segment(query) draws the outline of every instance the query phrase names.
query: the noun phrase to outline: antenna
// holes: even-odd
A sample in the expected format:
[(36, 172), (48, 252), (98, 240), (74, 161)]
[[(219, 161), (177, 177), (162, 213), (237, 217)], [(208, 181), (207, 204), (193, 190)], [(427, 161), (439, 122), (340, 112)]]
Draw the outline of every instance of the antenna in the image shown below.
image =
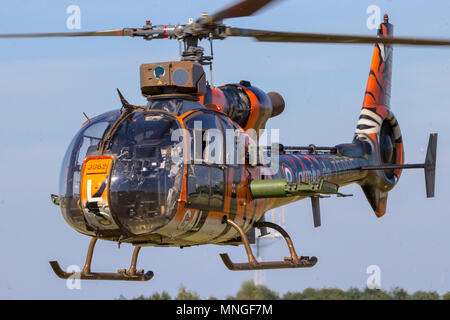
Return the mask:
[(210, 46), (210, 50), (211, 58), (209, 66), (210, 66), (210, 86), (213, 87), (214, 87), (213, 76), (213, 68), (212, 66), (213, 62), (212, 62), (214, 57), (213, 56), (213, 37), (211, 33), (209, 38)]

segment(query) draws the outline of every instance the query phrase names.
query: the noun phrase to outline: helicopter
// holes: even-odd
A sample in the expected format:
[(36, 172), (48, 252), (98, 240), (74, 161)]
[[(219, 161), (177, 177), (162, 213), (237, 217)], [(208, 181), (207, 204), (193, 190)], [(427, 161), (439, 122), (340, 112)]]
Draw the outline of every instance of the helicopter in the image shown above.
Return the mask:
[[(148, 281), (154, 276), (152, 271), (137, 270), (137, 260), (141, 248), (146, 246), (181, 247), (210, 244), (223, 245), (244, 245), (249, 261), (235, 264), (225, 252), (220, 256), (229, 270), (247, 270), (313, 267), (319, 260), (313, 256), (299, 256), (288, 233), (277, 224), (263, 220), (266, 211), (307, 198), (311, 201), (314, 227), (320, 227), (320, 199), (331, 196), (346, 197), (338, 188), (353, 183), (360, 185), (376, 216), (381, 217), (385, 214), (389, 191), (397, 184), (403, 169), (424, 168), (427, 197), (434, 197), (437, 134), (431, 134), (424, 164), (405, 164), (402, 137), (397, 120), (390, 108), (393, 45), (426, 45), (449, 46), (450, 40), (393, 38), (393, 27), (386, 14), (375, 37), (365, 36), (284, 32), (230, 27), (223, 24), (224, 19), (250, 16), (275, 0), (242, 0), (211, 15), (203, 15), (195, 21), (182, 25), (153, 25), (149, 20), (140, 28), (87, 32), (29, 34), (2, 34), (0, 38), (115, 36), (139, 37), (147, 40), (172, 39), (184, 43), (180, 61), (172, 61), (142, 64), (140, 68), (141, 93), (148, 100), (145, 106), (131, 105), (118, 90), (121, 107), (86, 120), (69, 145), (61, 167), (59, 195), (51, 195), (52, 202), (59, 206), (65, 221), (77, 231), (91, 238), (84, 267), (78, 277), (88, 280), (111, 280)], [(285, 146), (277, 143), (265, 148), (259, 141), (268, 119), (281, 115), (285, 107), (284, 98), (277, 92), (265, 92), (246, 81), (216, 87), (207, 82), (204, 66), (212, 67), (213, 54), (207, 56), (199, 41), (207, 40), (222, 40), (230, 37), (247, 37), (266, 42), (347, 43), (375, 44), (374, 51), (362, 107), (352, 142), (331, 146)], [(111, 273), (90, 271), (95, 244), (99, 239), (135, 245), (130, 268)], [(278, 231), (286, 241), (291, 256), (279, 261), (257, 262), (250, 245), (255, 238), (255, 229), (260, 229), (263, 235), (269, 228)], [(62, 269), (57, 261), (49, 261), (56, 276), (66, 279), (76, 275)]]

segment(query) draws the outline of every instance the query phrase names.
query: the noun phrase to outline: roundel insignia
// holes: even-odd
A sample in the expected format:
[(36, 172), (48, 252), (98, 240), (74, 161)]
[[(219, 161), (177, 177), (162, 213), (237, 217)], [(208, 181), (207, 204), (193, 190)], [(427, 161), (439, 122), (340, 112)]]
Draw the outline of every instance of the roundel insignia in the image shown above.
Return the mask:
[(158, 79), (163, 76), (164, 76), (165, 72), (165, 69), (163, 67), (159, 66), (155, 68), (154, 71), (155, 78)]
[(282, 165), (283, 169), (284, 175), (287, 181), (289, 182), (293, 182), (293, 180), (294, 176), (292, 171), (291, 168), (287, 167), (288, 166)]

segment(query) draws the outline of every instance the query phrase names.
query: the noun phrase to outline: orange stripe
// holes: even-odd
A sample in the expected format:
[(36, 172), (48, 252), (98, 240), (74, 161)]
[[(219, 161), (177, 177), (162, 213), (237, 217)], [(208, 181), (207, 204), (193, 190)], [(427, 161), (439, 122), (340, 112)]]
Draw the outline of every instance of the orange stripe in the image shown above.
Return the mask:
[(258, 99), (256, 95), (250, 90), (244, 87), (242, 87), (245, 91), (250, 100), (251, 108), (250, 116), (248, 121), (244, 129), (246, 130), (250, 128), (259, 129), (257, 128), (256, 128), (256, 124), (260, 117), (260, 113), (261, 111)]

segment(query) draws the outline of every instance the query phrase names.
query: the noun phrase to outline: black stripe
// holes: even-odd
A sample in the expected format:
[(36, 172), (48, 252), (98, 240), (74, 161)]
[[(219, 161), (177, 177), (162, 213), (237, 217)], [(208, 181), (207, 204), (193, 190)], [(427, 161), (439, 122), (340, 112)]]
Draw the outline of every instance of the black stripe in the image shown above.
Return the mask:
[(364, 130), (368, 129), (375, 128), (375, 126), (363, 125), (359, 125), (358, 124), (357, 129)]
[(380, 125), (382, 124), (380, 123), (374, 118), (368, 115), (360, 115), (360, 118), (358, 119), (365, 119), (373, 121)]
[(375, 102), (376, 100), (376, 99), (373, 93), (369, 91), (365, 91), (365, 94), (367, 94), (371, 96), (374, 100)]
[(379, 61), (380, 61), (378, 66), (378, 70), (380, 70), (381, 66), (384, 61), (381, 54), (381, 49), (378, 43), (377, 45), (378, 51)]
[(106, 183), (107, 179), (105, 179), (98, 191), (91, 197), (93, 198), (98, 197), (102, 197), (101, 196), (106, 188)]
[(364, 107), (364, 108), (369, 110), (371, 111), (380, 117), (383, 118), (379, 113), (377, 113), (376, 107)]
[(383, 87), (378, 80), (373, 70), (371, 68), (369, 76), (372, 75), (373, 75), (373, 76), (375, 79), (377, 84), (382, 91), (384, 91)]

